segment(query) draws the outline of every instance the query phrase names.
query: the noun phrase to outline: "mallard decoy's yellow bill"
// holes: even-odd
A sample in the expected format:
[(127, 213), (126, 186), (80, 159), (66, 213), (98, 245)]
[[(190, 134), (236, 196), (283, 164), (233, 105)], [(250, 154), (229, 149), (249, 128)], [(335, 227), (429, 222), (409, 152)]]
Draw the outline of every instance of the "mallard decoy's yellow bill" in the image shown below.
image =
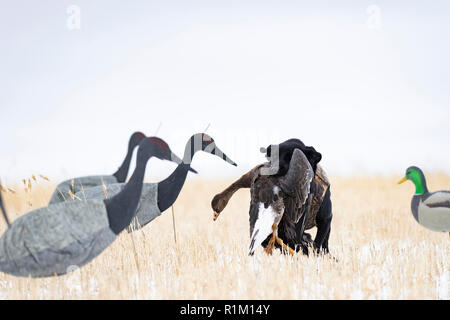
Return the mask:
[(407, 181), (408, 180), (406, 176), (404, 177), (399, 181), (398, 180), (398, 184), (401, 184)]

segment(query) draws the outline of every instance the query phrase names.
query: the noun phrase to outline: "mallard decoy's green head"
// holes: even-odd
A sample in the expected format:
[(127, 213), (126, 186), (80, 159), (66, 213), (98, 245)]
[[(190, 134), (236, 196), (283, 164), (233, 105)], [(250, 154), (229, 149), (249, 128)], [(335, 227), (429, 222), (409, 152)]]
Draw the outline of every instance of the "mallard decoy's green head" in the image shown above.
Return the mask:
[(426, 181), (425, 177), (421, 169), (415, 166), (410, 166), (406, 171), (405, 176), (403, 179), (398, 182), (398, 184), (400, 184), (408, 180), (412, 181), (414, 184), (416, 188), (416, 194), (423, 194), (428, 192)]

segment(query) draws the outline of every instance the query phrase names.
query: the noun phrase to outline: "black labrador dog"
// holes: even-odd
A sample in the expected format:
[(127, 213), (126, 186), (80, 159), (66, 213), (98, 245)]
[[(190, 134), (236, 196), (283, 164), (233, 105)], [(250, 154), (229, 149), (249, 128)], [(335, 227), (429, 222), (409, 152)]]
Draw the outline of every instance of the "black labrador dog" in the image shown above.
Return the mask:
[[(320, 206), (317, 212), (310, 212), (310, 214), (315, 215), (315, 223), (317, 227), (317, 233), (312, 246), (318, 251), (324, 250), (325, 254), (329, 252), (328, 243), (331, 228), (332, 214), (332, 207), (330, 185), (328, 185), (325, 194), (321, 200)], [(283, 142), (278, 145), (279, 159), (279, 168), (275, 176), (282, 176), (287, 173), (292, 156), (294, 150), (298, 148), (304, 153), (311, 165), (311, 166), (316, 174), (318, 163), (321, 161), (322, 157), (321, 153), (317, 152), (314, 147), (305, 145), (300, 139), (293, 138)], [(314, 179), (311, 185), (311, 193), (316, 194), (316, 189), (322, 187), (317, 185), (317, 179)], [(309, 234), (304, 232), (302, 237), (307, 244), (313, 241)], [(272, 156), (272, 145), (266, 148), (266, 157), (270, 160)], [(299, 227), (305, 222), (299, 221), (298, 225)], [(317, 211), (313, 209), (312, 211)]]

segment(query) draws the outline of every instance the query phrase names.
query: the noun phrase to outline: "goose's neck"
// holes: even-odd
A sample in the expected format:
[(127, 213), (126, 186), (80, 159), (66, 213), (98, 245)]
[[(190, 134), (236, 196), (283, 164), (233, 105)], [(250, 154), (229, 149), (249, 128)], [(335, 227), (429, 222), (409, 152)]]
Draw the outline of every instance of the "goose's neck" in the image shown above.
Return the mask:
[(163, 212), (171, 206), (176, 200), (184, 184), (194, 155), (197, 150), (191, 148), (192, 143), (188, 142), (186, 146), (182, 164), (179, 164), (172, 174), (164, 180), (158, 183), (158, 207), (161, 213)]
[(134, 148), (131, 146), (129, 146), (128, 149), (126, 156), (123, 162), (117, 171), (112, 175), (116, 177), (116, 178), (119, 183), (124, 183), (128, 174), (131, 161)]
[(130, 224), (135, 215), (141, 195), (147, 160), (141, 158), (138, 153), (136, 167), (129, 181), (120, 193), (111, 198), (104, 200), (108, 215), (110, 227), (115, 234), (118, 234)]

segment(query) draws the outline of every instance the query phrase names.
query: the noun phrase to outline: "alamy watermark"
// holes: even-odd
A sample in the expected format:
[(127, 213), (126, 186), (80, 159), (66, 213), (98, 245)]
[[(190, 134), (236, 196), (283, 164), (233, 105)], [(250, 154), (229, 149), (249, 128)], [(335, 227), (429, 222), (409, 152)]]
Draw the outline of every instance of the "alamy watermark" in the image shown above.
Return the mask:
[(69, 31), (77, 30), (81, 30), (81, 8), (77, 5), (71, 5), (67, 7), (66, 12), (68, 16), (67, 15), (66, 25)]
[(374, 4), (367, 7), (366, 12), (368, 16), (366, 23), (367, 27), (371, 30), (373, 30), (378, 31), (382, 29), (382, 25), (381, 10), (379, 6)]

